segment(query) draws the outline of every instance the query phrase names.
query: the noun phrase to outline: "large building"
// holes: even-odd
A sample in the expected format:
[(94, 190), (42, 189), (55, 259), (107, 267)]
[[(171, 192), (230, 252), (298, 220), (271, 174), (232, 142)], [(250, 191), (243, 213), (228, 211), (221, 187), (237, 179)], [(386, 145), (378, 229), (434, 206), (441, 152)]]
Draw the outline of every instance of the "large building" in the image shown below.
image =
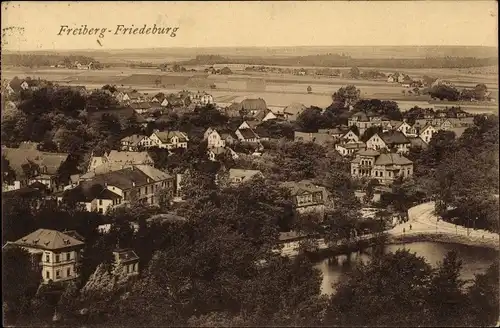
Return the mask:
[(132, 167), (97, 175), (87, 180), (81, 181), (76, 187), (69, 189), (58, 195), (58, 200), (62, 201), (65, 196), (85, 206), (88, 211), (96, 211), (102, 213), (106, 213), (111, 208), (134, 201), (143, 202), (152, 205), (159, 205), (159, 199), (158, 192), (162, 189), (168, 189), (173, 196), (175, 192), (175, 177), (152, 167), (147, 165), (137, 165)]
[(351, 162), (351, 176), (358, 178), (376, 179), (381, 184), (390, 184), (399, 177), (408, 177), (413, 175), (413, 162), (400, 154), (396, 153), (382, 153), (377, 150), (368, 149), (359, 151)]
[(323, 218), (325, 214), (325, 205), (328, 199), (328, 193), (325, 187), (315, 185), (308, 180), (304, 180), (299, 182), (290, 181), (282, 183), (282, 186), (290, 191), (296, 214), (317, 213)]
[(55, 230), (43, 229), (38, 229), (30, 234), (10, 244), (18, 246), (29, 252), (33, 257), (34, 262), (39, 265), (44, 283), (69, 281), (79, 277), (79, 273), (77, 267), (81, 257), (80, 253), (84, 245), (84, 243), (76, 233), (72, 232), (60, 232)]
[(375, 134), (367, 140), (366, 145), (367, 148), (377, 150), (385, 149), (389, 151), (392, 150), (396, 150), (398, 153), (407, 154), (411, 145), (410, 141), (403, 132), (391, 130), (386, 132), (380, 133)]

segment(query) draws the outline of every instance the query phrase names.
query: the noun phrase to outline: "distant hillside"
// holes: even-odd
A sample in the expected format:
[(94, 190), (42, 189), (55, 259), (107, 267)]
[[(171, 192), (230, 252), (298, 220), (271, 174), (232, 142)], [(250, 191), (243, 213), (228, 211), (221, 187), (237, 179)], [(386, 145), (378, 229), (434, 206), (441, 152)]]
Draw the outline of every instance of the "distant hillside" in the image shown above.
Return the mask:
[(345, 55), (331, 54), (325, 54), (323, 55), (318, 55), (298, 56), (282, 58), (271, 57), (249, 58), (230, 58), (217, 55), (201, 55), (191, 60), (179, 62), (177, 64), (186, 66), (191, 65), (237, 64), (256, 65), (285, 66), (302, 66), (325, 67), (350, 67), (357, 66), (361, 67), (394, 68), (465, 68), (497, 65), (497, 57), (484, 58), (466, 57), (443, 57), (421, 58), (354, 58)]
[(98, 63), (94, 58), (86, 56), (76, 55), (67, 55), (67, 56), (54, 53), (3, 53), (1, 57), (3, 65), (23, 67), (43, 67), (60, 64), (69, 65), (74, 63), (77, 61), (83, 65), (86, 65), (92, 63)]

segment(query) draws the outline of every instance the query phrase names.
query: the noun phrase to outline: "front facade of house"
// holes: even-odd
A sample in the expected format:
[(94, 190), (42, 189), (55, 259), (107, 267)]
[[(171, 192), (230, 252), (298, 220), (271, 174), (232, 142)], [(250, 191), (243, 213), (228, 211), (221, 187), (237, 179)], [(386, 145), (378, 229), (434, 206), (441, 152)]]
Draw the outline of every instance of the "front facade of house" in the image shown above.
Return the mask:
[(378, 150), (385, 149), (389, 151), (394, 150), (399, 153), (408, 154), (411, 143), (401, 132), (397, 131), (398, 132), (392, 132), (379, 134), (377, 133), (372, 136), (366, 143), (366, 147), (370, 149)]
[(187, 148), (187, 144), (189, 140), (187, 136), (183, 133), (179, 131), (160, 132), (156, 131), (150, 136), (146, 142), (146, 148), (152, 147), (156, 147), (165, 149)]
[(121, 150), (124, 151), (137, 151), (142, 144), (143, 146), (144, 141), (147, 137), (148, 136), (140, 135), (131, 135), (133, 136), (126, 137), (122, 139), (121, 140)]
[(340, 143), (335, 145), (335, 148), (338, 153), (343, 156), (351, 156), (360, 150), (361, 150), (366, 148), (366, 144), (362, 142), (350, 142), (346, 143)]
[(205, 134), (206, 135), (205, 137), (207, 141), (207, 144), (208, 148), (215, 148), (224, 147), (226, 146), (226, 142), (222, 138), (218, 132), (216, 130), (212, 129), (211, 131)]
[(386, 185), (390, 184), (400, 176), (406, 178), (413, 175), (413, 162), (401, 155), (396, 153), (381, 153), (375, 150), (369, 149), (357, 153), (355, 158), (351, 161), (351, 176), (357, 178), (377, 179), (380, 183)]
[(345, 133), (345, 134), (341, 136), (341, 139), (347, 142), (351, 142), (356, 143), (360, 141), (358, 136), (351, 130)]
[(114, 250), (113, 254), (115, 262), (115, 269), (113, 270), (113, 274), (117, 275), (121, 272), (125, 273), (129, 277), (137, 276), (139, 273), (139, 258), (133, 250), (129, 249), (123, 249), (119, 250)]
[(436, 129), (431, 125), (427, 125), (421, 130), (419, 136), (422, 140), (428, 144), (432, 138), (432, 137), (436, 132), (437, 134), (437, 129)]
[(327, 192), (325, 187), (317, 186), (306, 180), (298, 182), (286, 182), (281, 185), (290, 191), (296, 215), (307, 214), (311, 214), (315, 213), (319, 215), (322, 220), (325, 214), (325, 205), (327, 201)]
[(12, 243), (24, 249), (30, 253), (38, 264), (41, 271), (43, 283), (56, 282), (61, 282), (73, 280), (79, 277), (78, 267), (81, 257), (81, 251), (84, 245), (83, 241), (77, 239), (56, 230), (42, 229), (38, 230)]

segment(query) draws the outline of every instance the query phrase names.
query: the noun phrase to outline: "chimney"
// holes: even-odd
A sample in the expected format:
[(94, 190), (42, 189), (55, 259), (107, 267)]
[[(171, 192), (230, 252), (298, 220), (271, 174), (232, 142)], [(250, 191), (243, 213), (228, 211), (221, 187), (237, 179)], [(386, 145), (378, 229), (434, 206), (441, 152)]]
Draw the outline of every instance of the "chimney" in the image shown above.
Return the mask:
[(135, 187), (136, 185), (134, 181), (132, 181), (132, 186)]

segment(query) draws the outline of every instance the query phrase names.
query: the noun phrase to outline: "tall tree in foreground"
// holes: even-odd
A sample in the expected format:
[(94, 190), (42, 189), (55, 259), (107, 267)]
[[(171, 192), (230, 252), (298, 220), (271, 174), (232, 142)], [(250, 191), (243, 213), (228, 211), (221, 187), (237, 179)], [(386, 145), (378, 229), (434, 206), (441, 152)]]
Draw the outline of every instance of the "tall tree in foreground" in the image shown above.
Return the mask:
[(353, 272), (349, 274), (348, 279), (338, 285), (336, 294), (332, 296), (327, 312), (327, 319), (326, 324), (344, 326), (395, 326), (399, 327), (425, 325), (425, 318), (422, 314), (425, 308), (423, 301), (427, 292), (427, 285), (431, 272), (431, 268), (422, 257), (418, 257), (405, 250), (399, 250), (394, 253), (390, 253), (375, 259), (367, 265), (361, 263), (354, 268)]

